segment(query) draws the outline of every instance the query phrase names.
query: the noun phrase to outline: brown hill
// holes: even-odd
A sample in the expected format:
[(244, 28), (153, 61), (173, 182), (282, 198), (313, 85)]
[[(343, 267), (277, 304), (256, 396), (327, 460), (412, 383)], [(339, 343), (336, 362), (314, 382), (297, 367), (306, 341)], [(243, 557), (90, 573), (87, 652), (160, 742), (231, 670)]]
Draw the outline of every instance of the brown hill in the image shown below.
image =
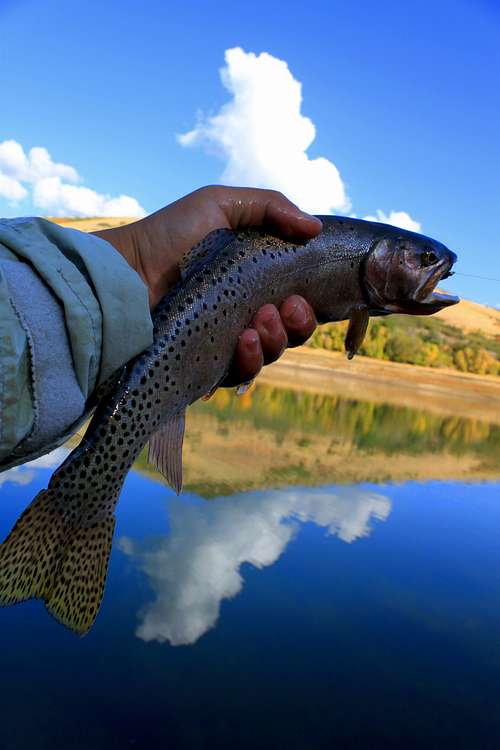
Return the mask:
[(467, 333), (478, 331), (487, 336), (496, 337), (500, 336), (500, 310), (489, 307), (467, 300), (462, 300), (459, 304), (449, 308), (444, 309), (434, 316), (447, 324), (454, 326)]

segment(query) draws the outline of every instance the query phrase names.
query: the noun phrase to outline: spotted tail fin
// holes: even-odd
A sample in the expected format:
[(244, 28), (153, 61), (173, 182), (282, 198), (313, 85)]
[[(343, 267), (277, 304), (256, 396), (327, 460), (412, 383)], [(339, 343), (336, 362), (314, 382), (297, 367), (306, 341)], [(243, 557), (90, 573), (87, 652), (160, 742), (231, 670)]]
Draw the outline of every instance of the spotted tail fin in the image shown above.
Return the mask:
[(102, 599), (106, 579), (115, 519), (111, 515), (90, 525), (83, 526), (74, 521), (74, 513), (62, 510), (54, 490), (49, 489), (39, 493), (35, 499), (21, 516), (7, 538), (0, 546), (0, 605), (10, 605), (33, 598), (43, 599), (47, 609), (56, 619), (79, 634), (84, 635), (93, 624)]

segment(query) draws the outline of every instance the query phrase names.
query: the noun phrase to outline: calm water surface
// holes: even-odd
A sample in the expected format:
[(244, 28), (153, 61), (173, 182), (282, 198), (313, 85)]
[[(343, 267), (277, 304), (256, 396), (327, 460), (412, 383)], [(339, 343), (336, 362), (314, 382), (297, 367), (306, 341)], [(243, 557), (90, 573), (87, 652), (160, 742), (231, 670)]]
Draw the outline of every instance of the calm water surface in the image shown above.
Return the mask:
[[(118, 522), (104, 602), (92, 632), (81, 640), (50, 618), (39, 601), (0, 610), (2, 663), (0, 740), (2, 749), (201, 748), (500, 748), (500, 472), (498, 468), (498, 426), (380, 406), (260, 389), (246, 402), (227, 401), (225, 395), (194, 410), (188, 431), (187, 490), (179, 499), (152, 474), (143, 475), (144, 461), (129, 475), (118, 510)], [(66, 450), (0, 476), (0, 533), (4, 538), (27, 503), (44, 486)], [(238, 437), (248, 443), (248, 451), (230, 453), (203, 463), (196, 452), (214, 457)], [(348, 471), (358, 471), (369, 466), (356, 483)]]

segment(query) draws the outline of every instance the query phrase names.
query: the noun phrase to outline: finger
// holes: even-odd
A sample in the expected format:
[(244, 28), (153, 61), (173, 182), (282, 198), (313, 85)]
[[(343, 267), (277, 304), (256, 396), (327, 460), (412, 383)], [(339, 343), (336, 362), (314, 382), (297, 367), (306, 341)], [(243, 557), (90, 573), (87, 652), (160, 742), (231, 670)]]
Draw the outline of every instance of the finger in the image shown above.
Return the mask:
[(322, 224), (320, 219), (302, 211), (282, 194), (276, 191), (252, 188), (229, 188), (221, 187), (211, 189), (218, 204), (223, 211), (231, 227), (235, 229), (246, 227), (263, 227), (276, 232), (281, 238), (289, 240), (304, 241), (317, 235), (322, 230)]
[(315, 329), (317, 324), (316, 318), (313, 309), (305, 299), (298, 295), (292, 295), (283, 302), (279, 310), (282, 321), (287, 333), (290, 347), (297, 346), (305, 342), (311, 336)]
[(266, 304), (258, 310), (253, 319), (252, 324), (259, 335), (264, 358), (264, 364), (268, 364), (278, 359), (285, 349), (288, 342), (288, 336), (277, 308), (271, 304)]
[(238, 342), (232, 364), (229, 373), (221, 385), (227, 387), (238, 385), (254, 378), (260, 371), (264, 363), (264, 357), (258, 332), (252, 328), (247, 328), (241, 335)]

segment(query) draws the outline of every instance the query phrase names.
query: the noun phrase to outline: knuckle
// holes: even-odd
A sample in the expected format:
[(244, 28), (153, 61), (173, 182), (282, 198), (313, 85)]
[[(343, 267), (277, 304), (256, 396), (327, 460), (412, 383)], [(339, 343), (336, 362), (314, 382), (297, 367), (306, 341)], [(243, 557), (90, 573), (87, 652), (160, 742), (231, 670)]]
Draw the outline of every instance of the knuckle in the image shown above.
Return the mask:
[(207, 197), (215, 197), (220, 194), (221, 186), (211, 184), (199, 188), (197, 192)]
[(269, 192), (271, 197), (277, 201), (286, 201), (288, 200), (284, 194), (280, 191), (276, 190), (270, 190)]

